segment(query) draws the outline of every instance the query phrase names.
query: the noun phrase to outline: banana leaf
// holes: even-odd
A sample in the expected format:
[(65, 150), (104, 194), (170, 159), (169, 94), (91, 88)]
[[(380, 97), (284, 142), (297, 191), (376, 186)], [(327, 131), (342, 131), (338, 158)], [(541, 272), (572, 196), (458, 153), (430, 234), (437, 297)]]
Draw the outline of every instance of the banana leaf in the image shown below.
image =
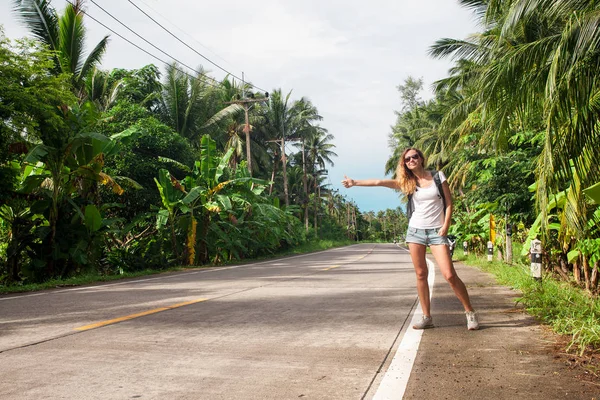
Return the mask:
[(599, 182), (594, 185), (590, 187), (583, 190), (583, 191), (594, 203), (599, 204), (600, 204), (600, 182)]

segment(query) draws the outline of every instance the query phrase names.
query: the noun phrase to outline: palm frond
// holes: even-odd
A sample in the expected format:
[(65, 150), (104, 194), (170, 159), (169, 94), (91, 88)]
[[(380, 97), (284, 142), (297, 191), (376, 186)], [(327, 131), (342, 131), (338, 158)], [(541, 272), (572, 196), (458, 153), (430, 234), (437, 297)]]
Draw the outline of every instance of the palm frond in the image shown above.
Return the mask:
[(88, 74), (90, 70), (91, 70), (100, 63), (103, 56), (106, 51), (109, 40), (109, 36), (105, 36), (94, 48), (88, 55), (81, 65), (78, 75), (80, 79)]
[(53, 50), (58, 50), (59, 44), (59, 30), (58, 17), (55, 10), (50, 5), (50, 0), (13, 0), (14, 9), (17, 13), (18, 17), (29, 29), (32, 34)]

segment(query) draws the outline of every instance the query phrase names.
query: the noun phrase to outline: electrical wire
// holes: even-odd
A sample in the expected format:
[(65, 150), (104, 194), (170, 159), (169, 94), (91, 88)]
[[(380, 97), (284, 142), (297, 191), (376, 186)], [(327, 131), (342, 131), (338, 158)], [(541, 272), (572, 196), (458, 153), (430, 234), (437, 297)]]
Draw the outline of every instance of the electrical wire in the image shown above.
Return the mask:
[[(84, 14), (91, 19), (111, 32), (135, 47), (150, 56), (166, 65), (171, 65), (171, 64), (137, 45), (131, 41), (115, 31), (91, 15), (87, 11), (79, 10)], [(183, 73), (189, 77), (193, 79), (198, 78), (181, 69), (176, 66), (174, 66), (175, 69)], [(221, 88), (213, 84), (209, 81), (205, 82), (214, 88)], [(209, 77), (204, 74), (200, 74), (203, 76), (211, 79), (217, 82), (214, 78)], [(74, 6), (76, 6), (73, 3), (67, 0), (66, 2)]]
[(218, 84), (221, 84), (217, 80), (209, 76), (204, 73), (193, 68), (167, 53), (146, 39), (130, 28), (113, 15), (98, 4), (94, 0), (90, 0), (90, 2), (97, 6), (101, 10), (112, 18), (128, 30), (148, 44), (168, 57), (172, 59), (178, 63), (184, 66), (200, 75), (203, 75)]
[(235, 69), (236, 67), (227, 60), (215, 52), (210, 48), (204, 45), (188, 33), (179, 27), (174, 23), (163, 15), (149, 4), (147, 0), (137, 0), (140, 2), (148, 9), (152, 10), (154, 14), (159, 16), (162, 20), (168, 23), (173, 28), (177, 30), (191, 40), (196, 44), (215, 56), (226, 64)]
[(253, 84), (248, 82), (243, 82), (245, 81), (234, 74), (228, 71), (205, 56), (186, 43), (162, 25), (143, 10), (131, 0), (127, 0), (131, 4), (156, 24), (184, 45), (201, 57), (210, 63), (224, 72), (256, 89), (257, 89), (263, 92), (267, 92), (267, 91)]

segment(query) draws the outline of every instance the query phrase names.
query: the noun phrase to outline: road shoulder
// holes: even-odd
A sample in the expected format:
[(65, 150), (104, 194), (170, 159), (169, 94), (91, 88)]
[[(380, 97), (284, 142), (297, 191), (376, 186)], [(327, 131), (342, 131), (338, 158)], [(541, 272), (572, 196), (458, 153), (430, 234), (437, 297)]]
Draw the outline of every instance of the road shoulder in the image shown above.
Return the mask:
[(497, 284), (492, 275), (464, 265), (457, 262), (456, 269), (468, 288), (472, 302), (478, 313), (481, 326), (480, 331), (468, 331), (462, 307), (441, 275), (437, 273), (432, 309), (436, 328), (424, 332), (418, 354), (410, 378), (404, 399), (422, 398), (449, 399), (479, 399), (483, 398), (506, 399), (525, 398), (529, 400), (554, 398), (585, 399), (599, 399), (600, 387), (596, 383), (580, 381), (577, 376), (578, 372), (570, 368), (554, 355), (557, 337), (551, 334), (514, 303), (519, 293)]

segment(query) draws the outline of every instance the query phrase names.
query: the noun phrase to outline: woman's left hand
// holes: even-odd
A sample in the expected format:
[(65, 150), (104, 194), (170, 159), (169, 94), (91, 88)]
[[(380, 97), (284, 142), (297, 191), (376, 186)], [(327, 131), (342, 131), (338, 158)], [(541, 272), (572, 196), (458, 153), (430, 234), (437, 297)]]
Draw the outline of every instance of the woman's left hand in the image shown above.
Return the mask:
[(438, 234), (440, 236), (447, 236), (448, 230), (449, 229), (448, 227), (444, 225), (439, 229)]
[(354, 186), (355, 186), (355, 182), (353, 179), (349, 178), (346, 176), (343, 177), (346, 179), (342, 180), (342, 185), (346, 188), (350, 188)]

